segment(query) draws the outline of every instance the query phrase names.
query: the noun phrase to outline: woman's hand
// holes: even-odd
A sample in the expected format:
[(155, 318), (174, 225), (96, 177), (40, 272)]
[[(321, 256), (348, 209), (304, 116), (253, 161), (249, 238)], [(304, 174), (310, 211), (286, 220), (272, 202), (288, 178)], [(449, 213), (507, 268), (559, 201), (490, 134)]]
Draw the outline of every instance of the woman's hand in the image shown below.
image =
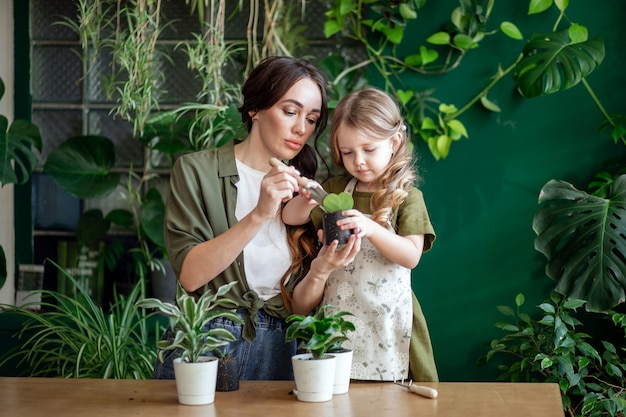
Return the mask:
[[(338, 241), (334, 240), (330, 245), (326, 245), (321, 248), (317, 256), (313, 261), (311, 267), (312, 271), (315, 267), (317, 273), (327, 278), (330, 273), (339, 268), (345, 267), (352, 262), (360, 250), (361, 246), (361, 237), (353, 233), (350, 237), (344, 247), (339, 249)], [(323, 231), (319, 229), (318, 234), (319, 239), (323, 242)]]
[(278, 213), (283, 202), (289, 201), (298, 190), (298, 185), (294, 175), (297, 175), (297, 171), (294, 167), (288, 166), (275, 166), (266, 174), (261, 183), (261, 187), (259, 200), (255, 209), (259, 216), (265, 219), (271, 219)]

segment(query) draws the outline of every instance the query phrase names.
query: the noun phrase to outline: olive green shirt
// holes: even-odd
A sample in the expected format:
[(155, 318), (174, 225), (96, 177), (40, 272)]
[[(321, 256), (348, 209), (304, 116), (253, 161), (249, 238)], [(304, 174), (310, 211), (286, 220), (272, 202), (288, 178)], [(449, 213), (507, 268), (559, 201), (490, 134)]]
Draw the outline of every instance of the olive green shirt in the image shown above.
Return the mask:
[[(236, 165), (233, 142), (229, 142), (220, 148), (200, 151), (183, 155), (177, 159), (171, 172), (170, 189), (166, 203), (165, 224), (165, 241), (166, 249), (176, 275), (180, 273), (184, 259), (194, 246), (214, 238), (225, 232), (236, 223), (235, 208), (237, 200), (237, 189), (235, 184), (240, 180)], [(237, 259), (220, 274), (197, 291), (198, 295), (209, 289), (214, 292), (222, 285), (234, 281), (239, 282), (226, 295), (238, 303), (238, 307), (248, 311), (243, 330), (243, 338), (248, 341), (254, 340), (256, 333), (255, 328), (257, 313), (261, 308), (273, 317), (286, 318), (290, 313), (286, 308), (280, 294), (264, 302), (248, 285), (244, 270), (243, 252), (238, 255)], [(288, 291), (292, 292), (297, 282), (302, 278), (301, 271), (289, 279), (286, 285)]]

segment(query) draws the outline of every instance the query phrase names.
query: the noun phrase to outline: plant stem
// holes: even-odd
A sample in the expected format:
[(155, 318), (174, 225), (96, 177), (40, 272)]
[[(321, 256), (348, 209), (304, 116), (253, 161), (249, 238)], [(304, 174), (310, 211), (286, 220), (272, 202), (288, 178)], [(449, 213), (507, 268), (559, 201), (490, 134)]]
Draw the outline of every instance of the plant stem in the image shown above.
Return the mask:
[(520, 54), (514, 63), (504, 70), (498, 72), (491, 82), (479, 93), (471, 100), (455, 113), (446, 116), (446, 120), (449, 120), (457, 118), (466, 111), (474, 105), (480, 98), (484, 96), (505, 76), (514, 69), (523, 56), (524, 55)]

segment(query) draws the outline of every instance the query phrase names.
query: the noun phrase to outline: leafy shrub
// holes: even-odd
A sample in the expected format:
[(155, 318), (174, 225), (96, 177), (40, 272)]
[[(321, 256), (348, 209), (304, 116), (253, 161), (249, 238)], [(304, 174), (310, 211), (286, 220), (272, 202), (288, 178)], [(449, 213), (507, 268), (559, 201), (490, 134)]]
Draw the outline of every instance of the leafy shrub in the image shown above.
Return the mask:
[(498, 307), (499, 311), (513, 320), (506, 322), (500, 322), (495, 325), (507, 333), (504, 337), (492, 341), (487, 355), (479, 360), (480, 365), (499, 357), (504, 361), (497, 367), (503, 372), (497, 379), (513, 381), (553, 382), (559, 384), (564, 410), (568, 416), (623, 416), (626, 408), (626, 349), (624, 343), (626, 339), (626, 315), (611, 310), (604, 313), (590, 313), (588, 317), (608, 323), (622, 345), (617, 347), (607, 340), (595, 343), (591, 336), (577, 329), (585, 324), (578, 319), (576, 310), (586, 303), (582, 300), (564, 298), (554, 291), (548, 300), (538, 306), (544, 316), (538, 321), (520, 310), (524, 303), (524, 295), (518, 294), (515, 301), (517, 309), (506, 306)]

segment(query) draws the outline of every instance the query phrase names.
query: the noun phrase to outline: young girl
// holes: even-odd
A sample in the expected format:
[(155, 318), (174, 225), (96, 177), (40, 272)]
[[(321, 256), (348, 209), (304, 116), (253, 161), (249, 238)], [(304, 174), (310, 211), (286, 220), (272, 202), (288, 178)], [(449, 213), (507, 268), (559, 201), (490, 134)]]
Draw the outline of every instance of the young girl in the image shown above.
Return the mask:
[[(351, 378), (362, 380), (390, 380), (410, 377), (416, 381), (437, 381), (438, 379), (426, 323), (420, 307), (411, 289), (411, 269), (417, 266), (423, 253), (431, 248), (435, 236), (421, 192), (413, 186), (417, 178), (407, 136), (407, 130), (397, 105), (387, 94), (373, 87), (348, 94), (338, 105), (333, 115), (330, 142), (332, 157), (338, 167), (345, 169), (348, 175), (334, 178), (322, 185), (326, 191), (336, 193), (345, 191), (353, 195), (356, 208), (342, 212), (347, 218), (336, 222), (343, 229), (353, 229), (355, 234), (362, 239), (361, 250), (352, 264), (332, 272), (326, 282), (322, 303), (333, 305), (335, 309), (351, 311), (356, 328), (345, 345), (354, 351)], [(288, 224), (300, 224), (311, 218), (319, 230), (321, 222), (322, 210), (315, 207), (306, 191), (301, 190), (301, 195), (288, 203), (283, 212), (283, 220)]]

